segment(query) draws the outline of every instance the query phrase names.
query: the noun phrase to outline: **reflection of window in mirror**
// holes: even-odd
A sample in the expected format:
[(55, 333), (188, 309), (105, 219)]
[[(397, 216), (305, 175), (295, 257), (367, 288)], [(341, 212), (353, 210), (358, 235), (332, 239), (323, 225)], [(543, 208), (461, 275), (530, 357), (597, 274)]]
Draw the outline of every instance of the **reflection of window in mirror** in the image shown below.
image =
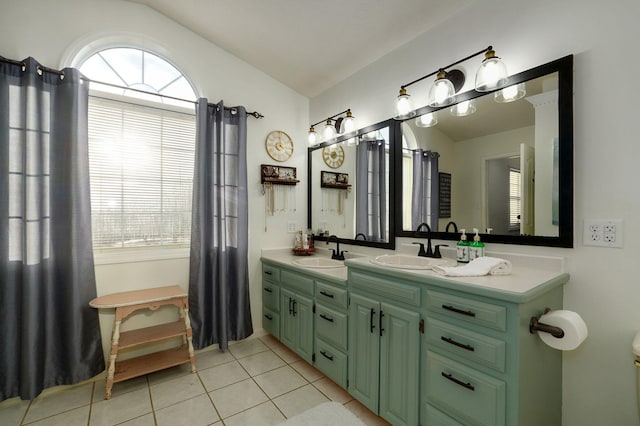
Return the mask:
[(519, 231), (520, 225), (521, 201), (521, 192), (520, 183), (521, 175), (520, 170), (514, 168), (510, 168), (509, 175), (509, 231)]

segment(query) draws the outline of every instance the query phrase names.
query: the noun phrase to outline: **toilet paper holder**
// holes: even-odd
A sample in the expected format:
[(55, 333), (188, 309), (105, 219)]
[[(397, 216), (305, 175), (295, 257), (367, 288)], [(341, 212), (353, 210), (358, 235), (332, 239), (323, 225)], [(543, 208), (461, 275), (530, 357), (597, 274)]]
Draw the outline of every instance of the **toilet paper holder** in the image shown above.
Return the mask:
[[(538, 331), (546, 332), (557, 338), (562, 338), (565, 334), (563, 329), (559, 327), (539, 322), (539, 317), (533, 316), (530, 320), (529, 327), (530, 334), (534, 334)], [(549, 308), (546, 308), (543, 314), (545, 314), (551, 311)]]

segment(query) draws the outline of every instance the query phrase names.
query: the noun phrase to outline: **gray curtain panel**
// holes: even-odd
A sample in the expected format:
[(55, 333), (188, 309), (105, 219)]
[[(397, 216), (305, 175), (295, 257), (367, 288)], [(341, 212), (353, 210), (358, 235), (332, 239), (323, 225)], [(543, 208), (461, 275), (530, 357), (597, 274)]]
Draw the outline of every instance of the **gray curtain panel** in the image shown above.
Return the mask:
[(253, 333), (250, 311), (247, 256), (248, 248), (248, 210), (246, 148), (246, 112), (244, 107), (225, 108), (222, 101), (215, 105), (208, 104), (206, 99), (199, 99), (197, 106), (196, 154), (194, 175), (190, 264), (189, 303), (192, 322), (194, 348), (199, 349), (218, 343), (222, 350), (226, 349), (229, 341), (242, 340)]
[(375, 141), (362, 141), (357, 145), (356, 153), (356, 234), (363, 233), (369, 241), (387, 241), (387, 191), (386, 187), (387, 177), (385, 154), (385, 141), (380, 139)]
[(414, 230), (422, 223), (427, 223), (432, 231), (438, 231), (439, 213), (439, 168), (438, 164), (439, 154), (433, 151), (426, 151), (422, 149), (415, 149), (412, 154), (413, 160), (413, 180), (412, 203), (412, 224), (411, 228)]
[(33, 399), (44, 389), (52, 386), (76, 383), (92, 377), (105, 370), (97, 311), (87, 305), (96, 295), (91, 229), (88, 162), (87, 119), (88, 85), (83, 83), (78, 70), (64, 69), (64, 78), (52, 73), (38, 71), (39, 64), (31, 57), (24, 61), (25, 67), (0, 62), (0, 196), (0, 400), (18, 396), (24, 399)]

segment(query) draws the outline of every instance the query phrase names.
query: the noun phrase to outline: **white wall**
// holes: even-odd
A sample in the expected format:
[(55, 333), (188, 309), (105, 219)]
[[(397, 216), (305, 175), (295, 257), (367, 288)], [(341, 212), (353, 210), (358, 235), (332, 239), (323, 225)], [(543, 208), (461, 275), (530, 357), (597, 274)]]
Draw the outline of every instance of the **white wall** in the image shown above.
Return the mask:
[[(344, 81), (311, 101), (312, 120), (350, 106), (360, 126), (383, 120), (393, 115), (393, 102), (401, 85), (492, 44), (513, 73), (571, 54), (575, 54), (575, 125), (575, 237), (573, 250), (514, 246), (490, 247), (513, 251), (564, 256), (571, 279), (565, 288), (564, 307), (579, 312), (589, 326), (589, 337), (579, 349), (564, 354), (563, 377), (563, 425), (638, 425), (636, 404), (635, 373), (630, 346), (634, 334), (640, 327), (640, 288), (637, 269), (638, 250), (635, 244), (640, 231), (640, 189), (637, 184), (640, 153), (637, 99), (639, 92), (640, 59), (638, 53), (640, 3), (635, 0), (592, 1), (574, 0), (487, 0), (475, 2), (452, 21), (418, 38)], [(622, 250), (582, 246), (582, 223), (585, 218), (620, 218), (624, 220), (625, 246)], [(426, 99), (426, 85), (421, 91), (409, 92)], [(530, 368), (545, 368), (542, 364)]]
[[(75, 54), (91, 48), (98, 48), (105, 41), (145, 47), (169, 59), (194, 83), (199, 96), (207, 97), (212, 103), (223, 99), (226, 105), (245, 105), (249, 111), (257, 110), (266, 116), (261, 120), (247, 118), (249, 203), (249, 262), (252, 310), (254, 329), (261, 329), (261, 295), (260, 250), (263, 246), (282, 247), (290, 245), (293, 235), (286, 233), (286, 221), (293, 220), (305, 227), (306, 221), (306, 185), (300, 183), (296, 189), (297, 211), (268, 218), (265, 231), (264, 198), (261, 193), (259, 165), (276, 163), (267, 154), (264, 147), (265, 138), (269, 131), (277, 129), (285, 131), (293, 138), (295, 145), (293, 158), (283, 164), (298, 168), (298, 176), (306, 176), (306, 132), (308, 128), (308, 99), (271, 78), (258, 70), (145, 6), (124, 1), (74, 0), (47, 1), (41, 0), (3, 1), (0, 7), (0, 56), (18, 60), (31, 56), (47, 67), (58, 68), (71, 65)], [(188, 258), (100, 265), (96, 267), (98, 294), (164, 285), (179, 284), (186, 289), (188, 284)], [(101, 313), (101, 324), (104, 346), (107, 351), (113, 315)]]

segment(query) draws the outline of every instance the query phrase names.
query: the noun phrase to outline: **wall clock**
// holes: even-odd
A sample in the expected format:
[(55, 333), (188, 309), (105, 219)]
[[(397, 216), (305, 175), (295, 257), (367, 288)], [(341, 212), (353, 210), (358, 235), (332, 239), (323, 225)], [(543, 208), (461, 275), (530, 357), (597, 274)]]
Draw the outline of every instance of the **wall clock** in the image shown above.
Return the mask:
[(324, 147), (322, 151), (322, 157), (325, 163), (328, 166), (332, 168), (338, 168), (343, 164), (344, 160), (344, 151), (341, 145), (338, 145), (330, 147)]
[(287, 133), (278, 130), (274, 130), (268, 134), (265, 143), (266, 149), (270, 157), (277, 161), (282, 162), (290, 158), (293, 152), (294, 146), (293, 141)]

